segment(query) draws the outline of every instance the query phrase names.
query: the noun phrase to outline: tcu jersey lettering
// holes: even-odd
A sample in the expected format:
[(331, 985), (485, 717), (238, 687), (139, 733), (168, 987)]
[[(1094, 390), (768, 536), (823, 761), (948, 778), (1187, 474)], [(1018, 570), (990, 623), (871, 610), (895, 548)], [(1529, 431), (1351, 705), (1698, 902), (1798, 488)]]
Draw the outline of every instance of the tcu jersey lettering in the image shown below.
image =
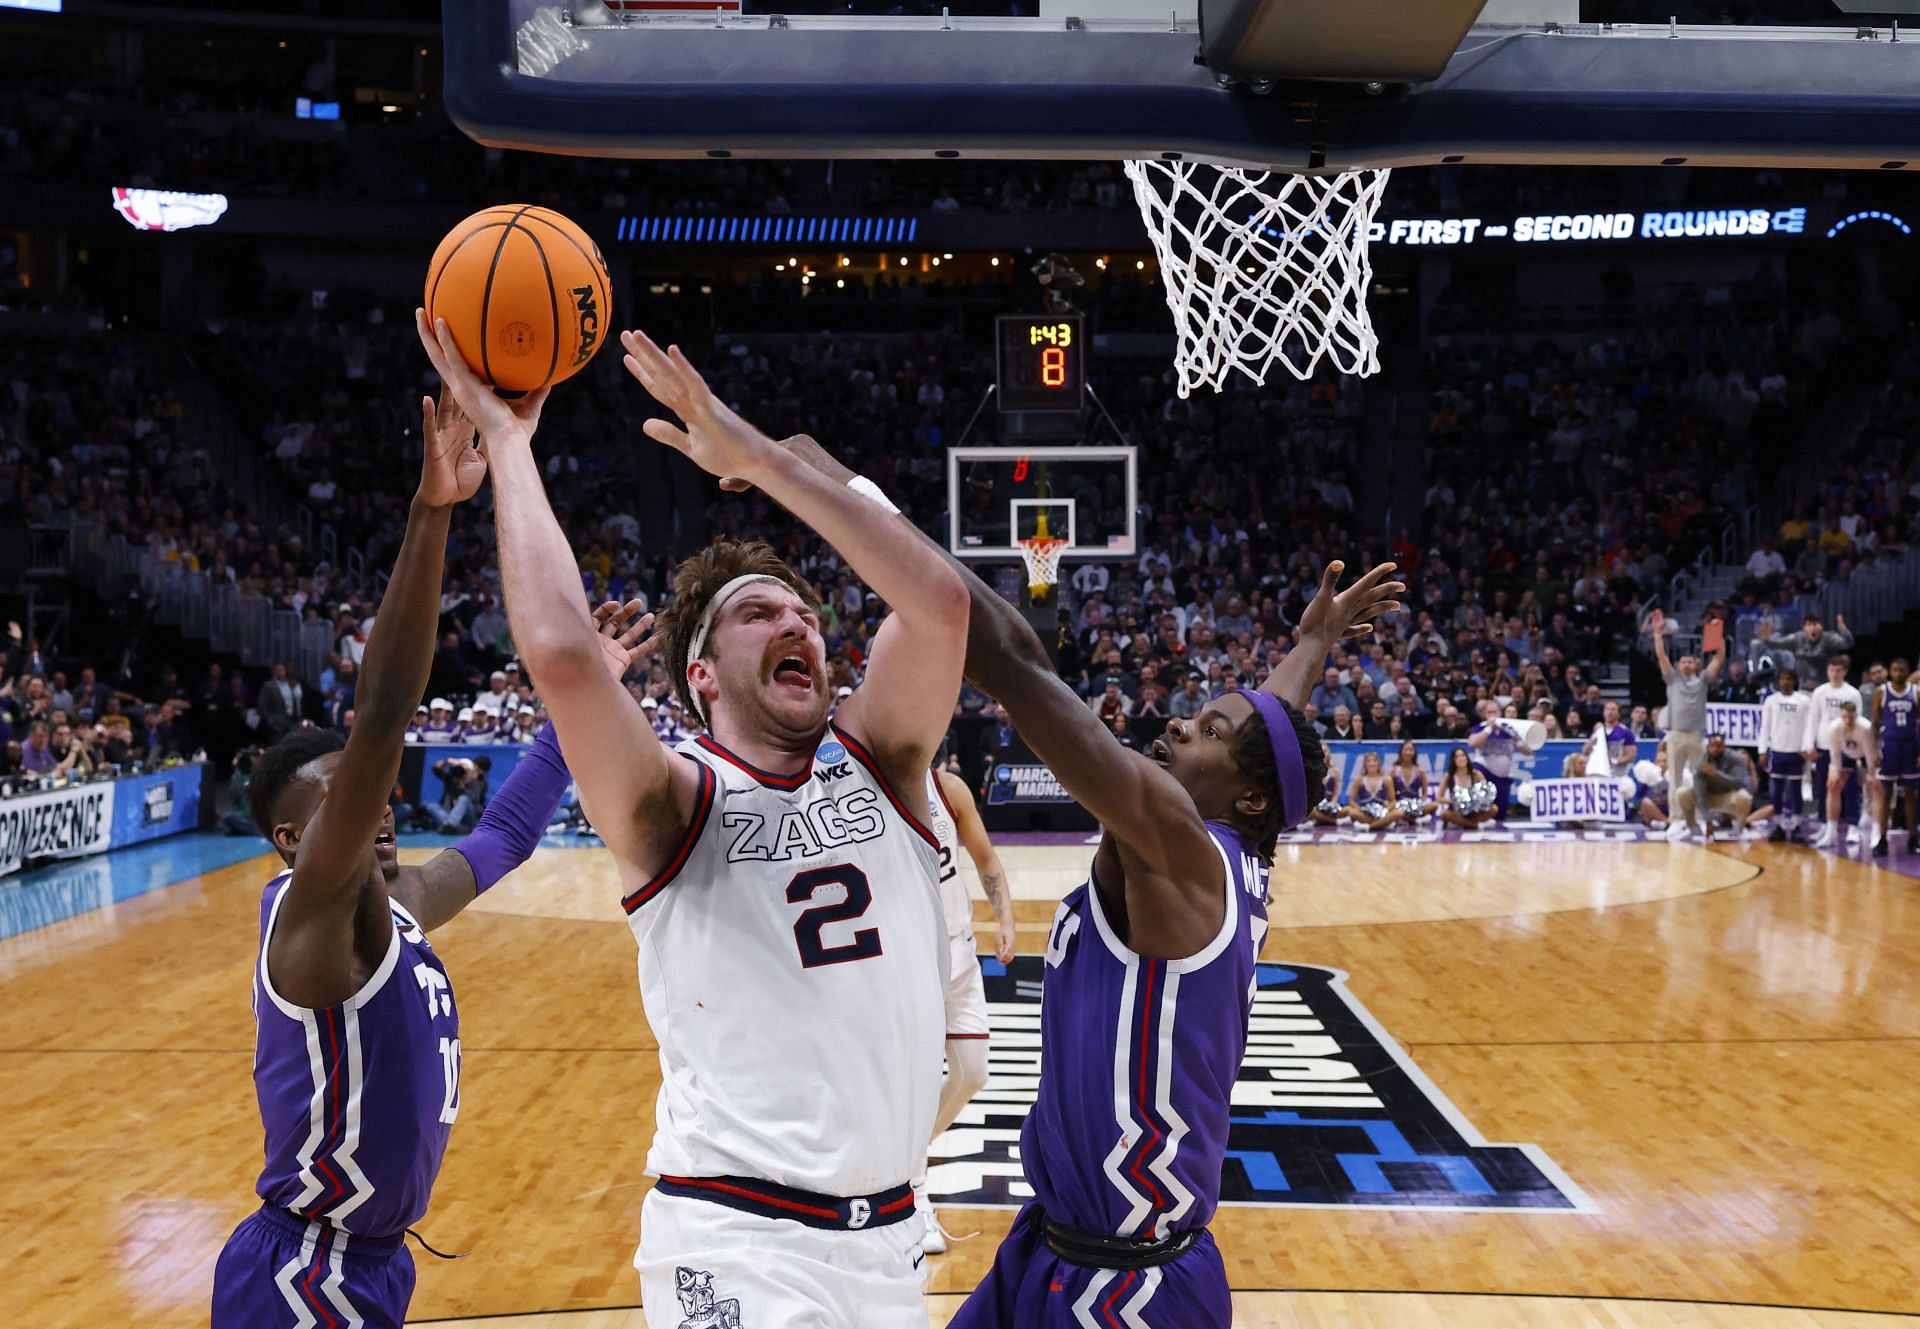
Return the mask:
[(1151, 959), (1132, 952), (1116, 937), (1091, 880), (1063, 899), (1049, 934), (1041, 1009), (1043, 1060), (1037, 1100), (1021, 1132), (1021, 1157), (1038, 1202), (1050, 1219), (1080, 1231), (1133, 1238), (1156, 1238), (1206, 1225), (1217, 1206), (1233, 1085), (1245, 1051), (1258, 956), (1267, 928), (1267, 870), (1228, 826), (1208, 824), (1227, 871), (1226, 911), (1221, 930), (1202, 952), (1181, 961)]
[(698, 764), (699, 789), (688, 833), (666, 869), (623, 900), (639, 948), (638, 969), (644, 1007), (659, 1043), (662, 1078), (648, 1172), (677, 1177), (747, 1176), (826, 1195), (862, 1195), (900, 1183), (917, 1172), (933, 1122), (942, 1068), (946, 936), (934, 882), (938, 854), (918, 789), (912, 807), (897, 798), (862, 745), (838, 728), (828, 730), (807, 769), (787, 777), (760, 771), (705, 735), (675, 749)]
[(1897, 691), (1889, 684), (1884, 689), (1881, 696), (1880, 723), (1883, 739), (1887, 743), (1912, 743), (1916, 741), (1916, 701), (1920, 699), (1911, 683), (1905, 691)]
[(288, 1004), (272, 987), (266, 964), (267, 942), (292, 875), (284, 872), (267, 885), (261, 901), (261, 943), (252, 996), (257, 1026), (254, 1077), (266, 1144), (266, 1160), (255, 1189), (267, 1204), (352, 1234), (395, 1237), (423, 1216), (459, 1109), (460, 1027), (450, 979), (415, 920), (400, 904), (389, 902), (395, 929), (386, 955), (363, 989), (342, 1005), (315, 1010)]

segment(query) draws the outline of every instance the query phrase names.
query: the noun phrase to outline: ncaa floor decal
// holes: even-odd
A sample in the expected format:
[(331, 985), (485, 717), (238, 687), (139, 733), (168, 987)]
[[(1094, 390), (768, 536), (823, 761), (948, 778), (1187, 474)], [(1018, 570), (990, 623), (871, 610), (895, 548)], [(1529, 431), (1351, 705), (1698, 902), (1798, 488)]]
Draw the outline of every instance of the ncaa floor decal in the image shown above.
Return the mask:
[[(1487, 1143), (1347, 990), (1343, 972), (1310, 966), (1261, 964), (1248, 1051), (1235, 1087), (1222, 1203), (1280, 1207), (1344, 1207), (1593, 1212), (1591, 1201), (1537, 1146)], [(990, 1081), (933, 1146), (928, 1188), (940, 1204), (985, 1207), (1015, 1206), (1030, 1198), (1018, 1157), (1018, 1136), (1034, 1097), (1039, 1070), (1042, 956), (1020, 956), (1008, 967), (982, 957), (991, 1023)]]

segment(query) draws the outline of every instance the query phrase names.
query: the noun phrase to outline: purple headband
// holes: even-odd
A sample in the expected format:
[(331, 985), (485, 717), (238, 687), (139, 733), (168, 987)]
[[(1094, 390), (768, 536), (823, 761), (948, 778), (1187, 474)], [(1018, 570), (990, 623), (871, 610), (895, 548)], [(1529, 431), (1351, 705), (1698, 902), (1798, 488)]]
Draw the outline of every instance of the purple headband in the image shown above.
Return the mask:
[(1251, 702), (1265, 724), (1278, 774), (1283, 817), (1287, 827), (1291, 828), (1305, 819), (1309, 810), (1303, 758), (1296, 733), (1280, 699), (1263, 690), (1239, 689), (1238, 694)]

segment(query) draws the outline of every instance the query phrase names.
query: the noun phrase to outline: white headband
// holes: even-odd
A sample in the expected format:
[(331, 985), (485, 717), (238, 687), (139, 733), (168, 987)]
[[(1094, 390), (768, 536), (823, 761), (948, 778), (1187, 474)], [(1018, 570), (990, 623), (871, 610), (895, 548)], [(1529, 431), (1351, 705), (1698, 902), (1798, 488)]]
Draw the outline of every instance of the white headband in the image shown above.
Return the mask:
[[(770, 583), (791, 590), (791, 586), (779, 577), (767, 574), (745, 574), (726, 582), (711, 599), (698, 622), (690, 640), (687, 661), (688, 665), (699, 658), (719, 614), (732, 597), (747, 586), (760, 582)], [(689, 691), (695, 709), (703, 724), (710, 723), (703, 700), (697, 689), (689, 686)]]

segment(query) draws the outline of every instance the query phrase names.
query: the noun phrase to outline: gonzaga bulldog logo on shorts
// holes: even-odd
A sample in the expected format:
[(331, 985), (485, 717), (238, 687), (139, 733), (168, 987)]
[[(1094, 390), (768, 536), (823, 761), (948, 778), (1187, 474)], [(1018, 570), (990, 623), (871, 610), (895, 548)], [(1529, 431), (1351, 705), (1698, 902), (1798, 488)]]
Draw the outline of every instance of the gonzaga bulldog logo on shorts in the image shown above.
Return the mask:
[[(1235, 1085), (1221, 1203), (1278, 1207), (1344, 1206), (1466, 1210), (1594, 1211), (1585, 1194), (1536, 1146), (1487, 1143), (1346, 988), (1346, 974), (1312, 966), (1262, 963), (1258, 971), (1248, 1050)], [(1015, 1207), (1030, 1198), (1017, 1155), (1018, 1133), (1034, 1100), (1040, 1057), (1041, 956), (1020, 956), (1009, 967), (982, 956), (991, 1026), (989, 1082), (934, 1145), (928, 1192), (941, 1205)]]
[(717, 1301), (711, 1272), (676, 1267), (676, 1289), (684, 1318), (677, 1329), (742, 1329), (739, 1300), (735, 1299)]

